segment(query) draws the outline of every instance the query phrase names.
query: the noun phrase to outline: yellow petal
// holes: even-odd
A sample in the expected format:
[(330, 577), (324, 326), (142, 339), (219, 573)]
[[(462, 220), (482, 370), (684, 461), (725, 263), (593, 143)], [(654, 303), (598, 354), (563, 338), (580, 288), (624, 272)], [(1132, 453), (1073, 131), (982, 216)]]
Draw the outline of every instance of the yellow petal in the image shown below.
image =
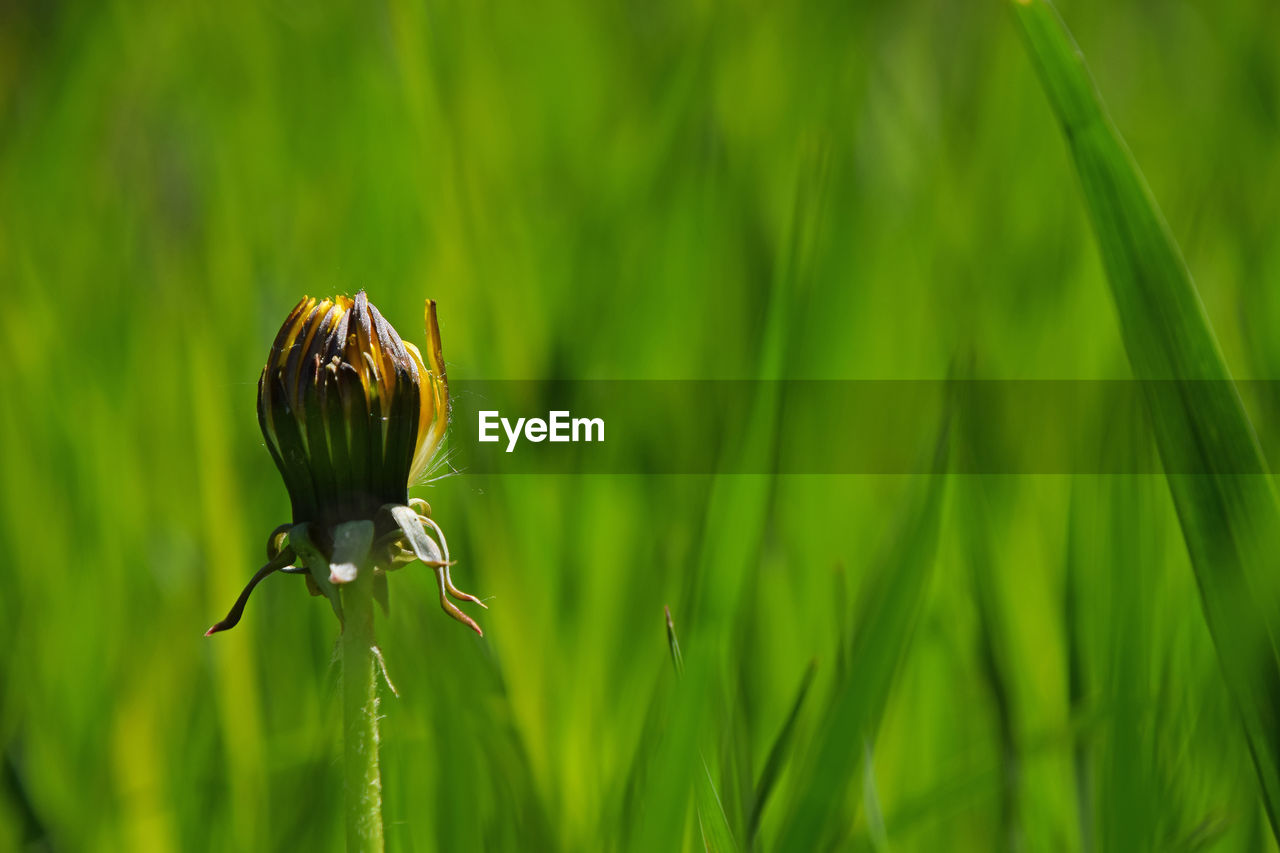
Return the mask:
[(417, 366), (420, 378), (420, 394), (421, 406), (418, 432), (414, 456), (409, 477), (409, 484), (417, 482), (425, 473), (441, 443), (448, 426), (449, 412), (448, 390), (434, 300), (427, 299), (425, 307), (425, 322), (427, 335), (428, 357), (426, 364), (417, 346), (406, 341), (405, 346)]

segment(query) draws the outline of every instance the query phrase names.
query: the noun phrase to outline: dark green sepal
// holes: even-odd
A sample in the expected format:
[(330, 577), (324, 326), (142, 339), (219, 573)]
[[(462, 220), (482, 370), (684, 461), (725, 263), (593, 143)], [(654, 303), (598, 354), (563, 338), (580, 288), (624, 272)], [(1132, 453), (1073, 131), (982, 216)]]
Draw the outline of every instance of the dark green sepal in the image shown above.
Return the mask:
[(320, 304), (315, 304), (308, 313), (300, 331), (285, 357), (283, 373), (283, 387), (286, 392), (286, 398), (291, 406), (299, 402), (303, 378), (303, 371), (310, 366), (304, 364), (308, 335), (314, 334), (315, 327), (323, 315), (320, 314)]
[(315, 387), (312, 392), (300, 398), (303, 419), (302, 428), (306, 431), (309, 454), (309, 465), (321, 521), (331, 523), (336, 520), (333, 516), (339, 509), (336, 504), (339, 494), (336, 471), (330, 455), (328, 424), (324, 411), (325, 399), (331, 377), (319, 361), (315, 361), (308, 382), (314, 382)]
[(374, 501), (369, 488), (369, 473), (371, 469), (368, 406), (359, 370), (350, 361), (342, 361), (338, 367), (336, 379), (340, 401), (340, 410), (334, 413), (342, 418), (349, 470), (349, 500), (362, 511), (367, 511), (366, 506)]
[(357, 482), (352, 479), (349, 433), (341, 386), (340, 368), (349, 320), (349, 312), (344, 312), (325, 340), (322, 353), (323, 392), (320, 396), (325, 425), (330, 462), (332, 467), (336, 492), (335, 510), (337, 521), (360, 517), (358, 501), (353, 500), (353, 493), (357, 488)]
[(312, 582), (328, 599), (335, 614), (341, 623), (344, 622), (340, 596), (336, 588), (330, 581), (330, 563), (311, 538), (309, 524), (302, 523), (293, 526), (289, 532), (290, 543), (309, 571)]
[(374, 528), (373, 522), (368, 520), (358, 520), (341, 523), (334, 528), (334, 539), (333, 558), (329, 565), (329, 581), (335, 584), (348, 583), (355, 580), (361, 568), (370, 566), (369, 556), (373, 540)]
[(269, 363), (264, 369), (259, 379), (258, 386), (258, 401), (257, 412), (259, 425), (266, 445), (270, 455), (279, 472), (286, 481), (286, 487), (288, 487), (290, 474), (286, 466), (285, 461), (277, 447), (278, 439), (275, 431), (268, 423), (268, 409), (264, 402), (269, 394), (271, 378), (274, 374), (273, 369)]
[(355, 345), (348, 347), (347, 357), (361, 377), (360, 387), (364, 398), (367, 446), (367, 464), (366, 475), (374, 493), (381, 496), (386, 484), (382, 482), (385, 454), (385, 431), (382, 392), (377, 379), (386, 366), (378, 364), (373, 357), (373, 343), (379, 338), (374, 328), (372, 312), (366, 296), (362, 290), (356, 295), (350, 317), (348, 337), (355, 331)]
[(386, 574), (382, 571), (377, 571), (374, 575), (372, 593), (374, 598), (382, 608), (384, 615), (390, 616), (389, 601), (389, 587)]
[(281, 472), (291, 499), (294, 521), (310, 519), (315, 514), (318, 498), (310, 468), (309, 453), (300, 429), (299, 415), (295, 413), (285, 393), (285, 381), (280, 370), (268, 380), (272, 383), (272, 391), (268, 398), (271, 408), (270, 417), (283, 466)]
[(368, 307), (373, 330), (384, 359), (379, 369), (391, 371), (390, 397), (386, 421), (386, 438), (379, 478), (384, 490), (382, 496), (385, 501), (403, 503), (407, 501), (407, 485), (405, 474), (411, 466), (417, 435), (420, 411), (419, 380), (415, 366), (398, 334), (371, 303)]

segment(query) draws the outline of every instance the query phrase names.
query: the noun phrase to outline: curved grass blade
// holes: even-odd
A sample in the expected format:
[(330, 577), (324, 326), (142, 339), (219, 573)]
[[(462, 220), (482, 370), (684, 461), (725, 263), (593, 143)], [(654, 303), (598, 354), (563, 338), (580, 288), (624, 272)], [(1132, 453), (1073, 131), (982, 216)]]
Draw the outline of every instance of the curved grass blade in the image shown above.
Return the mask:
[[(931, 580), (946, 488), (946, 476), (933, 475), (922, 484), (923, 492), (899, 531), (895, 546), (860, 598), (847, 673), (837, 682), (821, 723), (809, 747), (807, 758), (800, 767), (795, 793), (775, 849), (782, 850), (822, 850), (839, 830), (836, 818), (861, 780), (859, 769), (868, 743), (873, 742), (886, 701), (906, 653)], [(949, 429), (945, 424), (940, 432), (933, 471), (945, 471)]]
[(803, 676), (788, 716), (773, 743), (755, 790), (748, 825), (748, 849), (755, 849), (755, 841), (763, 811), (789, 757), (795, 730), (801, 711), (817, 671), (816, 660), (810, 662)]
[(1273, 832), (1280, 836), (1280, 657), (1276, 656), (1280, 626), (1280, 605), (1274, 561), (1280, 550), (1280, 511), (1262, 453), (1177, 245), (1134, 160), (1103, 107), (1081, 55), (1057, 13), (1045, 0), (1014, 0), (1012, 7), (1040, 80), (1062, 126), (1077, 170), (1122, 328), (1126, 351), (1135, 376), (1143, 382), (1156, 441), (1200, 590), (1204, 614), (1214, 641), (1224, 679), (1240, 714)]
[(677, 675), (682, 675), (684, 667), (683, 658), (680, 648), (672, 616), (669, 605), (664, 605), (667, 635), (668, 644), (674, 668), (675, 668)]
[[(735, 853), (738, 849), (713, 777), (705, 759), (699, 750), (699, 761), (701, 769), (694, 782), (697, 821), (705, 849), (711, 853)], [(678, 676), (684, 676), (684, 663), (672, 615), (669, 606), (664, 607), (668, 643), (674, 668)]]
[(702, 772), (699, 776), (695, 785), (695, 793), (697, 805), (697, 818), (705, 849), (710, 853), (735, 853), (738, 849), (716, 785), (705, 759), (700, 759)]

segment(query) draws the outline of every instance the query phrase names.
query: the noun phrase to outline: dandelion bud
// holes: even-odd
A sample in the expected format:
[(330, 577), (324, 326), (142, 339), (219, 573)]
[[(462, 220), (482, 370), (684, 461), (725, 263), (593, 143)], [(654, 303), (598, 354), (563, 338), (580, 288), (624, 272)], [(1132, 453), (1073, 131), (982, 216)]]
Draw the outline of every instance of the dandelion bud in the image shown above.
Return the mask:
[[(447, 388), (442, 364), (425, 365), (417, 348), (404, 342), (361, 291), (356, 296), (322, 300), (303, 298), (289, 315), (276, 338), (259, 382), (258, 412), (261, 429), (290, 496), (294, 523), (315, 522), (326, 525), (357, 519), (372, 519), (385, 504), (406, 505), (408, 484), (419, 477), (440, 443), (447, 420)], [(433, 303), (428, 302), (427, 317), (435, 363), (440, 349)]]
[[(210, 634), (235, 626), (255, 584), (274, 571), (306, 574), (313, 593), (326, 595), (341, 619), (341, 601), (335, 587), (353, 581), (365, 563), (374, 572), (375, 594), (386, 606), (386, 571), (417, 560), (434, 569), (442, 608), (478, 632), (480, 628), (445, 597), (481, 604), (478, 599), (455, 588), (450, 578), (448, 546), (426, 503), (408, 498), (408, 487), (424, 475), (443, 440), (449, 413), (448, 392), (434, 302), (426, 301), (427, 361), (413, 344), (404, 342), (361, 291), (354, 298), (302, 299), (289, 314), (274, 341), (258, 385), (258, 420), (269, 451), (285, 482), (291, 500), (292, 522), (271, 534), (268, 563), (252, 578), (226, 618), (209, 630)], [(306, 569), (292, 568), (294, 562), (304, 562)]]

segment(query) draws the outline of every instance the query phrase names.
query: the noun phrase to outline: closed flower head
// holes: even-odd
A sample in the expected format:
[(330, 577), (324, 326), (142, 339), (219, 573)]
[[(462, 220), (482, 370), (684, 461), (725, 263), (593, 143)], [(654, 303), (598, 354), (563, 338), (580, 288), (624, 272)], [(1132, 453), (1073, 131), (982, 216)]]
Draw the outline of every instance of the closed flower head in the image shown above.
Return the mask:
[(311, 521), (329, 524), (358, 519), (372, 519), (383, 504), (407, 504), (407, 487), (423, 474), (442, 440), (448, 419), (448, 395), (433, 301), (426, 304), (430, 366), (412, 343), (405, 343), (361, 290), (353, 299), (344, 296), (322, 300), (306, 297), (295, 306), (277, 336), (259, 382), (258, 415), (265, 440), (290, 494), (294, 524)]
[(441, 607), (479, 633), (479, 627), (446, 597), (484, 604), (453, 586), (447, 542), (425, 501), (408, 498), (408, 487), (424, 477), (441, 446), (448, 425), (449, 398), (434, 301), (426, 300), (427, 359), (413, 344), (404, 341), (361, 291), (353, 298), (342, 296), (321, 300), (305, 296), (288, 315), (271, 348), (258, 385), (258, 417), (267, 447), (285, 482), (291, 503), (292, 523), (279, 526), (268, 539), (268, 562), (251, 580), (225, 619), (210, 628), (209, 635), (237, 625), (250, 593), (260, 580), (275, 571), (304, 574), (313, 593), (327, 596), (340, 619), (343, 611), (337, 587), (355, 580), (361, 571), (373, 571), (375, 595), (386, 605), (386, 572), (419, 560), (436, 574)]

